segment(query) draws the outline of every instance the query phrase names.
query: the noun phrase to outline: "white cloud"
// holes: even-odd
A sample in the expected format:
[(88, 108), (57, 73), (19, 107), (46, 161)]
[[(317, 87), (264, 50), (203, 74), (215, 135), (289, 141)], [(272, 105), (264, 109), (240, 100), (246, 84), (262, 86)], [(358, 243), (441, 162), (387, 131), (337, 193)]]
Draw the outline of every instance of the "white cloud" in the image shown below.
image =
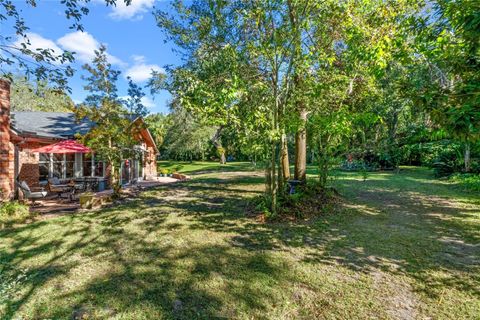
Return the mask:
[[(94, 51), (100, 47), (100, 43), (90, 34), (88, 32), (76, 31), (77, 32), (68, 33), (56, 41), (63, 49), (71, 51), (76, 53), (75, 58), (80, 61), (87, 63), (91, 62), (95, 55)], [(110, 63), (120, 65), (124, 65), (124, 63), (118, 58), (107, 53), (107, 58)]]
[[(155, 107), (156, 107), (156, 105), (152, 98), (148, 97), (149, 96), (145, 96), (141, 98), (141, 102), (146, 108), (151, 109)], [(120, 99), (128, 101), (130, 100), (130, 97), (128, 96), (121, 96)]]
[(149, 79), (151, 76), (152, 71), (164, 73), (164, 69), (159, 66), (155, 64), (147, 64), (144, 56), (135, 55), (132, 56), (134, 61), (134, 65), (125, 71), (125, 78), (129, 77), (135, 82), (143, 82)]
[(112, 7), (112, 12), (108, 15), (115, 19), (140, 19), (144, 18), (142, 14), (148, 11), (153, 7), (155, 0), (132, 0), (130, 5), (127, 5), (121, 0), (116, 2), (116, 6)]
[(149, 97), (145, 96), (141, 98), (141, 102), (145, 107), (150, 109), (155, 107), (156, 106), (155, 102)]
[[(22, 38), (18, 39), (14, 44), (15, 47), (21, 48), (24, 42), (27, 46), (27, 48), (33, 51), (36, 51), (36, 49), (49, 49), (53, 50), (53, 55), (57, 56), (62, 54), (63, 50), (55, 44), (55, 42), (49, 39), (45, 38), (38, 34), (34, 33), (26, 33), (27, 37), (30, 43), (31, 44), (27, 44), (26, 41)], [(60, 62), (56, 60), (55, 64), (60, 64)]]

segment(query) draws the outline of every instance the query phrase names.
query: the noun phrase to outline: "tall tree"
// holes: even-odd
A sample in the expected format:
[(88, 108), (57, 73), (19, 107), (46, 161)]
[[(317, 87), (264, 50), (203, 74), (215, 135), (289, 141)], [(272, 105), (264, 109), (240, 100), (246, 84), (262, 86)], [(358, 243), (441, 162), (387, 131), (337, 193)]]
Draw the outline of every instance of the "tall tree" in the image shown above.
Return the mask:
[(128, 109), (123, 106), (122, 101), (118, 98), (116, 82), (121, 71), (114, 70), (107, 59), (106, 51), (106, 47), (102, 45), (99, 50), (95, 51), (95, 56), (91, 64), (86, 64), (82, 67), (90, 74), (82, 78), (88, 83), (83, 87), (89, 94), (85, 99), (84, 103), (77, 108), (75, 112), (78, 119), (82, 119), (86, 118), (95, 124), (89, 132), (81, 139), (96, 152), (96, 157), (106, 161), (109, 169), (110, 184), (113, 188), (115, 196), (118, 196), (121, 187), (120, 174), (121, 160), (133, 155), (133, 147), (136, 143), (133, 138), (135, 128), (133, 128)]
[(169, 114), (170, 124), (166, 131), (165, 138), (162, 149), (167, 156), (172, 159), (193, 161), (194, 160), (205, 160), (207, 155), (209, 155), (212, 147), (211, 137), (216, 133), (216, 127), (208, 126), (196, 119), (186, 110), (178, 104), (172, 103), (172, 112)]
[(285, 59), (289, 50), (286, 23), (281, 19), (286, 5), (273, 1), (255, 1), (251, 3), (240, 1), (196, 1), (188, 5), (180, 1), (174, 4), (176, 15), (172, 16), (167, 12), (157, 12), (157, 21), (159, 25), (179, 47), (183, 49), (187, 63), (171, 73), (170, 89), (185, 107), (219, 127), (229, 125), (246, 128), (266, 129), (263, 134), (265, 142), (269, 144), (270, 159), (267, 172), (267, 192), (270, 196), (272, 212), (277, 206), (278, 182), (283, 183), (283, 178), (281, 174), (277, 176), (277, 164), (279, 141), (284, 125), (283, 116), (288, 88), (291, 71), (288, 67), (289, 59)]
[(131, 78), (127, 76), (128, 84), (128, 96), (124, 99), (124, 103), (131, 115), (145, 117), (148, 113), (147, 109), (143, 103), (143, 98), (145, 97), (145, 93), (143, 91), (142, 87), (133, 82)]
[(21, 76), (15, 76), (11, 88), (11, 105), (12, 111), (35, 111), (58, 112), (63, 112), (72, 111), (74, 107), (74, 104), (71, 98), (63, 92), (52, 88), (49, 84), (44, 81), (38, 81), (34, 83)]
[(418, 33), (417, 38), (419, 51), (429, 66), (430, 71), (427, 80), (420, 83), (419, 90), (423, 97), (424, 106), (430, 111), (433, 119), (444, 127), (446, 131), (464, 143), (464, 149), (465, 171), (470, 171), (470, 160), (471, 144), (478, 141), (480, 137), (480, 115), (479, 111), (480, 99), (480, 2), (469, 0), (454, 1), (448, 0), (432, 1), (432, 9), (429, 13), (417, 18), (416, 23)]

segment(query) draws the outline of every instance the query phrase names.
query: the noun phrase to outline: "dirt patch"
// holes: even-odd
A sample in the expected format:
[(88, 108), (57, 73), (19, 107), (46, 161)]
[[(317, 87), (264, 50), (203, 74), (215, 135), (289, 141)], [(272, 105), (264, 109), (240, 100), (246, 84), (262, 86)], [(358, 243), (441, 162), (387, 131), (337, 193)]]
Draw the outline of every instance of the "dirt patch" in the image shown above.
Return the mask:
[(392, 319), (401, 320), (413, 320), (417, 318), (417, 299), (414, 294), (410, 285), (406, 283), (401, 283), (397, 281), (383, 272), (377, 269), (371, 270), (371, 274), (375, 289), (379, 292), (378, 296), (385, 308), (387, 313)]

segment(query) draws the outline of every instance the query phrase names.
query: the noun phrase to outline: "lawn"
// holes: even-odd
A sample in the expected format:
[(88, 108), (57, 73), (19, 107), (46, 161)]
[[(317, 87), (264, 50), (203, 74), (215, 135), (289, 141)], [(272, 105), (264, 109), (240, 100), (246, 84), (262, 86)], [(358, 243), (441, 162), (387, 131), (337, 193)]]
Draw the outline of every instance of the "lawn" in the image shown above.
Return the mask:
[(433, 179), (431, 172), (422, 168), (403, 168), (400, 173), (370, 173), (365, 183), (356, 173), (336, 173), (333, 183), (344, 198), (340, 207), (313, 220), (294, 223), (262, 223), (245, 215), (245, 206), (248, 199), (262, 192), (264, 185), (262, 171), (252, 172), (247, 164), (230, 164), (225, 171), (216, 164), (184, 164), (183, 170), (193, 175), (191, 180), (145, 192), (138, 198), (117, 207), (45, 220), (0, 232), (0, 319), (68, 319), (84, 317), (90, 319), (210, 319), (215, 318), (258, 319), (479, 319), (480, 312), (480, 196), (460, 190), (445, 182)]
[(162, 169), (167, 169), (171, 171), (177, 171), (181, 173), (188, 174), (194, 174), (203, 173), (214, 172), (223, 171), (221, 172), (230, 171), (245, 171), (254, 170), (254, 166), (249, 162), (229, 162), (223, 165), (218, 162), (196, 161), (189, 162), (187, 161), (183, 162), (177, 161), (167, 161), (159, 161), (157, 166), (159, 171)]

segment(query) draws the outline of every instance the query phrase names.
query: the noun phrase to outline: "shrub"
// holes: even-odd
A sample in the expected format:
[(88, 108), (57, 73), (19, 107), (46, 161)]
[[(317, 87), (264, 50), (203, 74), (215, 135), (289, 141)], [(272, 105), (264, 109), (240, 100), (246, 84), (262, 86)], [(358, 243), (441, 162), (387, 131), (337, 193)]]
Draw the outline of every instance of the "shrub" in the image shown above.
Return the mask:
[[(402, 146), (401, 149), (403, 154), (402, 159), (402, 164), (415, 165), (421, 165), (430, 167), (434, 167), (435, 163), (439, 162), (440, 158), (445, 156), (446, 154), (450, 154), (453, 156), (458, 156), (462, 149), (462, 145), (460, 143), (450, 140), (439, 140), (441, 141), (436, 141), (410, 144)], [(461, 154), (459, 158), (462, 158)]]
[(443, 177), (448, 176), (456, 172), (461, 172), (463, 165), (463, 161), (461, 151), (457, 149), (453, 148), (447, 148), (440, 152), (435, 160), (433, 164), (434, 171), (435, 177)]
[(160, 173), (164, 175), (168, 174), (169, 170), (168, 169), (162, 168), (160, 171)]
[(457, 184), (467, 190), (476, 192), (480, 191), (480, 175), (478, 174), (461, 174), (457, 173), (450, 176), (449, 181), (453, 182)]
[(10, 201), (6, 202), (0, 203), (0, 226), (9, 225), (16, 223), (22, 223), (28, 218), (32, 216), (27, 205), (22, 204), (17, 201)]
[(270, 202), (268, 198), (263, 194), (250, 199), (249, 204), (249, 211), (254, 214), (263, 214), (267, 219), (272, 217), (272, 215), (269, 209)]
[(379, 167), (377, 163), (371, 162), (367, 162), (363, 160), (355, 160), (349, 161), (347, 160), (343, 162), (342, 163), (340, 167), (342, 170), (351, 171), (375, 171), (379, 169)]

